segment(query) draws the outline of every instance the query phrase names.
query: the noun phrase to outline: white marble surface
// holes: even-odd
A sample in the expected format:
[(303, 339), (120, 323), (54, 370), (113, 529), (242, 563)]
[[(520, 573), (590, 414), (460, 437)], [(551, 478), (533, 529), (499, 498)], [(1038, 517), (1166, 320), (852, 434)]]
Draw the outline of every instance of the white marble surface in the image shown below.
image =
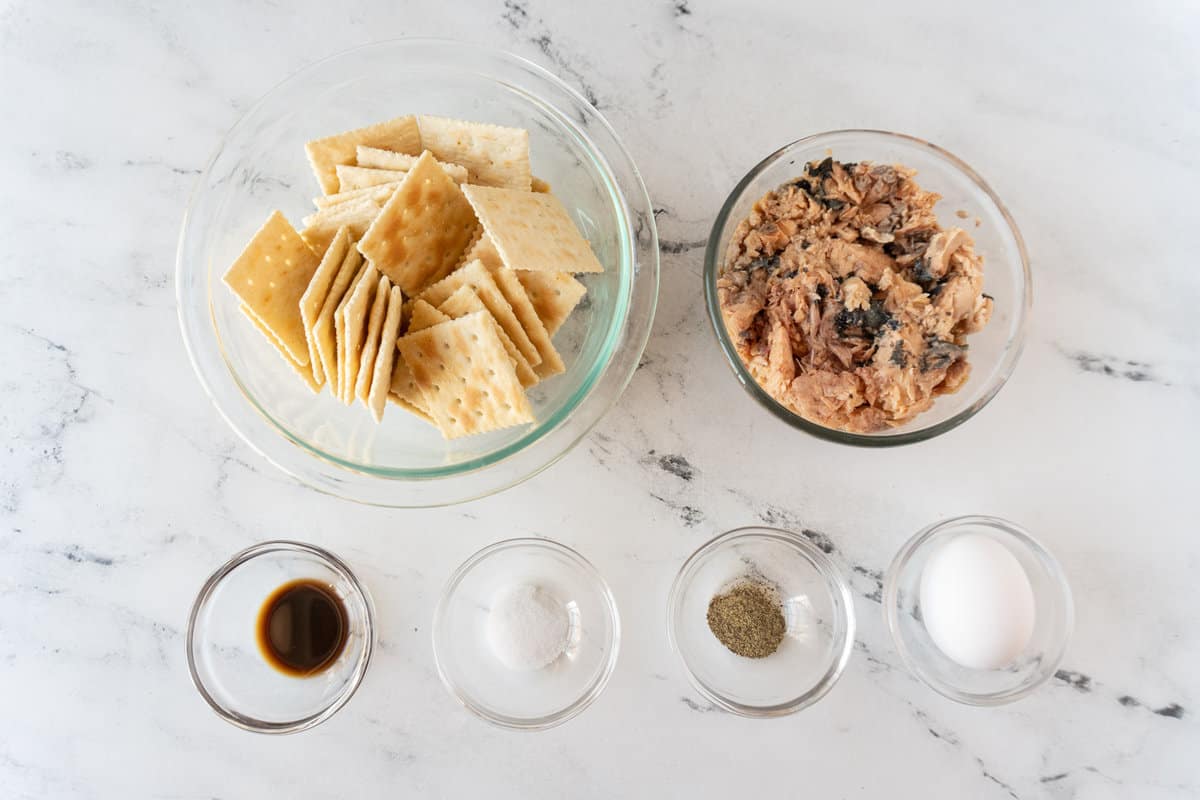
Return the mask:
[[(0, 15), (0, 176), (8, 190), (0, 221), (0, 792), (2, 797), (551, 797), (688, 796), (1185, 798), (1200, 795), (1200, 603), (1200, 540), (1191, 508), (1200, 470), (1200, 282), (1194, 241), (1200, 165), (1200, 16), (1192, 3), (1088, 4), (844, 4), (673, 2), (560, 3), (538, 0), (427, 4), (386, 2), (176, 3), (2, 0)], [(259, 94), (313, 58), (371, 40), (416, 34), (453, 36), (510, 49), (547, 66), (592, 98), (628, 143), (656, 204), (664, 251), (661, 306), (645, 361), (618, 407), (574, 452), (549, 472), (500, 496), (449, 510), (406, 512), (359, 507), (310, 492), (279, 473), (230, 433), (193, 378), (178, 334), (172, 284), (175, 236), (192, 181), (223, 133)], [(851, 125), (908, 131), (942, 144), (978, 168), (1008, 203), (1033, 253), (1037, 300), (1027, 351), (1010, 385), (971, 424), (927, 444), (880, 453), (843, 448), (798, 435), (750, 405), (721, 362), (700, 302), (700, 260), (711, 219), (732, 183), (767, 151), (804, 134)], [(760, 520), (826, 533), (854, 580), (860, 627), (855, 656), (842, 681), (820, 705), (781, 721), (749, 721), (713, 711), (688, 686), (663, 634), (666, 589), (685, 555), (714, 532)], [(187, 679), (182, 631), (197, 586), (232, 551), (280, 535), (332, 547), (360, 569), (380, 609), (380, 651), (357, 697), (328, 724), (298, 737), (255, 737), (223, 723), (204, 706)], [(999, 514), (1030, 526), (1063, 560), (1077, 593), (1078, 627), (1061, 675), (1025, 702), (989, 711), (951, 705), (905, 674), (880, 622), (877, 576), (907, 535), (936, 518), (969, 511)], [(526, 736), (492, 729), (460, 709), (436, 680), (427, 626), (442, 581), (465, 556), (496, 538), (546, 533), (582, 550), (609, 576), (625, 618), (621, 659), (608, 691), (583, 716), (552, 732)], [(685, 474), (660, 467), (665, 454), (687, 460)]]

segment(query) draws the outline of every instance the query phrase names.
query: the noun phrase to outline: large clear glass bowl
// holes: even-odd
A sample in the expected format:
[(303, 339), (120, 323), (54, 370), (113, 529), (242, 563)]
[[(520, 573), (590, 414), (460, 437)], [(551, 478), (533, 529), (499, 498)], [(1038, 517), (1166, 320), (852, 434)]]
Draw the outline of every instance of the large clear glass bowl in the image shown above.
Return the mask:
[[(771, 413), (796, 428), (831, 441), (862, 446), (891, 446), (926, 440), (958, 426), (982, 409), (999, 391), (1013, 371), (1022, 349), (1027, 318), (1032, 304), (1031, 277), (1024, 241), (1007, 209), (983, 179), (960, 159), (940, 148), (917, 138), (890, 132), (866, 130), (843, 130), (814, 135), (791, 143), (762, 160), (734, 188), (716, 217), (707, 246), (704, 269), (704, 288), (710, 320), (720, 346), (735, 375), (748, 393)], [(968, 337), (971, 372), (968, 382), (955, 393), (938, 397), (933, 407), (903, 425), (876, 433), (852, 433), (830, 428), (799, 416), (762, 389), (745, 367), (725, 326), (716, 289), (730, 242), (737, 227), (761, 196), (800, 175), (806, 163), (831, 156), (842, 161), (901, 164), (917, 170), (917, 183), (943, 196), (935, 209), (944, 228), (959, 224), (970, 234), (984, 260), (984, 292), (995, 298), (993, 318), (985, 329)]]
[[(177, 291), (182, 333), (198, 377), (227, 421), (249, 444), (282, 469), (319, 490), (367, 503), (406, 507), (444, 505), (490, 494), (526, 479), (562, 457), (616, 401), (637, 366), (650, 329), (657, 296), (659, 260), (652, 208), (639, 172), (609, 125), (583, 97), (541, 67), (506, 53), (444, 40), (409, 39), (373, 44), (336, 55), (305, 68), (269, 92), (230, 131), (200, 179), (184, 221), (178, 252)], [(390, 405), (380, 426), (360, 403), (347, 408), (327, 391), (315, 397), (239, 310), (239, 301), (220, 279), (271, 210), (280, 208), (295, 224), (312, 210), (311, 198), (320, 193), (304, 153), (305, 141), (407, 113), (427, 113), (529, 129), (534, 174), (549, 182), (597, 253), (606, 272), (579, 277), (588, 287), (588, 295), (554, 339), (568, 369), (530, 390), (536, 424), (448, 442), (431, 426)]]

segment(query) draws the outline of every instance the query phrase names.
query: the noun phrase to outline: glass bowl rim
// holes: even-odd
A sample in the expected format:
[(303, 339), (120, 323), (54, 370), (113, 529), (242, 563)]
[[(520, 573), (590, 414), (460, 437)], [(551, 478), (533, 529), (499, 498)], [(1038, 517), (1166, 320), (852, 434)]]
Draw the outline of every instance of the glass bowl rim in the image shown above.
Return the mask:
[[(619, 609), (612, 589), (594, 564), (576, 550), (556, 540), (540, 537), (518, 537), (504, 540), (485, 546), (468, 557), (452, 574), (442, 589), (434, 614), (431, 632), (433, 654), (438, 675), (447, 691), (466, 709), (481, 719), (498, 727), (524, 731), (540, 731), (558, 726), (577, 716), (594, 702), (606, 688), (615, 669), (620, 650), (621, 630)], [(596, 677), (576, 700), (559, 710), (537, 717), (524, 718), (492, 713), (478, 703), (455, 683), (448, 673), (439, 646), (439, 634), (445, 619), (449, 600), (464, 578), (477, 566), (492, 556), (502, 552), (523, 549), (544, 549), (565, 556), (588, 575), (599, 589), (612, 627), (611, 642), (606, 660)]]
[[(912, 135), (878, 129), (839, 129), (812, 134), (784, 145), (761, 160), (735, 185), (716, 216), (706, 245), (703, 272), (705, 300), (709, 321), (723, 355), (745, 391), (774, 416), (792, 427), (828, 441), (860, 447), (891, 447), (925, 441), (958, 427), (984, 408), (1009, 380), (1023, 351), (1033, 300), (1033, 288), (1028, 252), (1022, 235), (1008, 208), (979, 174), (962, 160), (942, 147)], [(883, 139), (926, 150), (962, 174), (996, 207), (1016, 245), (1023, 277), (1023, 301), (1014, 309), (1018, 317), (1015, 331), (1003, 352), (999, 370), (993, 382), (975, 402), (943, 421), (920, 428), (899, 433), (861, 434), (830, 428), (808, 420), (786, 408), (762, 388), (744, 366), (725, 327), (716, 290), (716, 282), (725, 256), (718, 251), (722, 232), (749, 185), (767, 169), (797, 150), (819, 146), (824, 140), (845, 135), (861, 135)]]
[[(843, 571), (813, 542), (800, 534), (768, 526), (753, 525), (732, 529), (717, 535), (700, 546), (686, 559), (677, 573), (670, 590), (667, 607), (667, 631), (670, 648), (676, 653), (692, 686), (708, 700), (722, 709), (747, 718), (768, 718), (785, 716), (801, 710), (819, 701), (836, 685), (847, 667), (854, 648), (856, 632), (856, 614), (851, 590)], [(704, 683), (691, 669), (676, 636), (676, 616), (683, 592), (685, 575), (703, 558), (743, 540), (766, 540), (781, 543), (800, 551), (813, 565), (824, 580), (835, 609), (839, 609), (844, 631), (841, 642), (834, 641), (835, 656), (820, 679), (790, 701), (765, 706), (745, 704), (730, 700)]]
[[(277, 539), (257, 543), (234, 554), (208, 577), (197, 594), (190, 611), (185, 639), (186, 654), (190, 678), (195, 688), (208, 705), (219, 717), (241, 729), (262, 734), (292, 734), (312, 728), (327, 720), (348, 703), (360, 686), (373, 653), (375, 638), (375, 611), (371, 595), (346, 563), (333, 553), (318, 546), (293, 540)], [(194, 650), (199, 615), (214, 591), (227, 576), (246, 563), (256, 558), (279, 551), (311, 555), (328, 567), (346, 582), (365, 609), (363, 647), (350, 678), (342, 689), (322, 710), (296, 720), (284, 722), (269, 722), (245, 715), (218, 702), (207, 689), (196, 662)]]
[[(975, 514), (951, 517), (930, 524), (913, 535), (898, 552), (885, 573), (882, 606), (885, 624), (894, 645), (908, 671), (934, 691), (955, 702), (975, 706), (998, 706), (1024, 698), (1040, 687), (1053, 676), (1064, 657), (1073, 633), (1075, 616), (1073, 593), (1061, 564), (1048, 549), (1020, 525), (999, 517)], [(1052, 579), (1063, 606), (1065, 635), (1057, 645), (1054, 657), (1046, 661), (1037, 678), (1026, 685), (996, 693), (980, 694), (961, 691), (933, 677), (914, 656), (900, 633), (897, 605), (900, 575), (921, 547), (934, 537), (955, 529), (981, 526), (1000, 532), (1027, 548), (1045, 568)]]
[[(617, 403), (630, 382), (651, 333), (660, 279), (660, 257), (653, 208), (644, 180), (629, 151), (608, 120), (583, 95), (549, 70), (523, 57), (499, 48), (470, 45), (474, 55), (518, 69), (587, 110), (589, 124), (595, 124), (609, 143), (602, 146), (571, 119), (570, 107), (549, 99), (536, 88), (521, 90), (557, 115), (584, 144), (602, 171), (605, 185), (614, 202), (622, 274), (619, 295), (599, 359), (588, 367), (577, 390), (546, 420), (507, 445), (485, 455), (473, 457), (453, 467), (375, 468), (330, 454), (302, 439), (267, 413), (244, 388), (224, 357), (220, 335), (213, 327), (211, 306), (196, 312), (185, 293), (189, 268), (193, 218), (206, 189), (204, 182), (234, 136), (255, 113), (278, 92), (333, 61), (365, 52), (395, 47), (461, 47), (466, 43), (452, 38), (412, 36), (387, 39), (362, 44), (321, 57), (298, 68), (264, 92), (221, 137), (190, 193), (177, 244), (175, 277), (177, 314), (187, 356), (202, 387), (226, 424), (255, 451), (280, 470), (317, 491), (369, 505), (416, 508), (446, 506), (477, 499), (509, 489), (555, 464), (575, 447)], [(305, 454), (302, 464), (290, 464), (289, 450), (281, 454), (271, 445), (257, 441), (259, 432), (217, 398), (226, 391), (201, 363), (212, 348), (240, 397), (235, 399), (264, 421), (273, 438)], [(454, 488), (393, 499), (371, 484), (390, 486), (451, 485), (457, 480), (480, 475), (503, 464), (510, 467), (503, 476), (460, 491)], [(205, 331), (216, 344), (201, 343), (197, 330), (209, 322)], [(508, 87), (501, 77), (478, 71), (476, 75)], [(335, 469), (331, 474), (310, 465), (315, 461)], [(646, 211), (645, 226), (639, 225), (641, 211)], [(530, 457), (539, 446), (547, 452)], [(623, 351), (636, 352), (637, 357), (629, 358)], [(521, 456), (531, 463), (514, 463)]]

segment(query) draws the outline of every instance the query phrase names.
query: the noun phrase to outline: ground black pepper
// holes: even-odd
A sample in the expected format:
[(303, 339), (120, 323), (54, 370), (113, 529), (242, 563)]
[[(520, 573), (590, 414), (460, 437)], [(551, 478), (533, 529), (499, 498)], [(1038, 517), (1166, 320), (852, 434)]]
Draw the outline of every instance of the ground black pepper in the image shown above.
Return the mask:
[(772, 587), (753, 580), (741, 580), (724, 592), (713, 597), (708, 606), (707, 619), (710, 629), (720, 642), (733, 653), (750, 658), (763, 658), (775, 653), (786, 632), (786, 625), (777, 591)]

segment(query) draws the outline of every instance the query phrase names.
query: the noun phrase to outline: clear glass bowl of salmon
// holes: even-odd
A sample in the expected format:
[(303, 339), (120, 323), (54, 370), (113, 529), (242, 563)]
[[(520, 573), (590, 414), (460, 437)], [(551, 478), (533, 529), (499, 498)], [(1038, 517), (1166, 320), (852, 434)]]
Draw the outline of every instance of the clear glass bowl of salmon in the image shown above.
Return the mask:
[(984, 180), (958, 157), (915, 137), (881, 131), (847, 130), (819, 134), (795, 141), (762, 160), (734, 188), (716, 218), (707, 246), (704, 268), (705, 302), (718, 343), (737, 380), (757, 403), (792, 427), (831, 441), (862, 446), (900, 445), (925, 440), (955, 428), (983, 409), (1011, 376), (1020, 355), (1033, 296), (1026, 247), (1008, 210)]

